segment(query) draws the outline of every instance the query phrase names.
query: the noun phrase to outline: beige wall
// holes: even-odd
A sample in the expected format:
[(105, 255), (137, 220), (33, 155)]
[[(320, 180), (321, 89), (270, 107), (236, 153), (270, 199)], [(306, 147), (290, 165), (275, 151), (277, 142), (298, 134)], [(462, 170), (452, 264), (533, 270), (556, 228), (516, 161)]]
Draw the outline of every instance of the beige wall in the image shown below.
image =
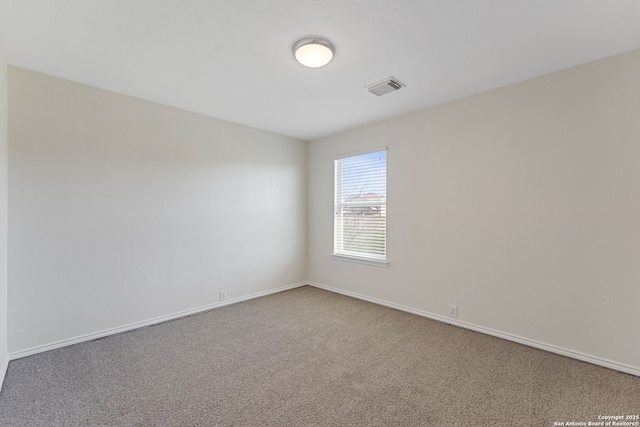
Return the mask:
[(9, 66), (9, 350), (12, 354), (62, 341), (219, 302), (219, 290), (227, 290), (230, 300), (305, 281), (306, 275), (306, 142), (148, 102)]
[(8, 92), (7, 87), (7, 64), (5, 55), (1, 42), (0, 44), (0, 387), (1, 389), (8, 362), (7, 338), (8, 334), (7, 325), (7, 131), (7, 114), (8, 100), (7, 96)]
[[(576, 355), (640, 374), (640, 342), (638, 338), (640, 285), (640, 51), (635, 51), (312, 142), (309, 147), (308, 279), (319, 284), (437, 316), (447, 316), (449, 303), (458, 305), (460, 322)], [(384, 145), (388, 146), (388, 269), (332, 260), (333, 156)]]

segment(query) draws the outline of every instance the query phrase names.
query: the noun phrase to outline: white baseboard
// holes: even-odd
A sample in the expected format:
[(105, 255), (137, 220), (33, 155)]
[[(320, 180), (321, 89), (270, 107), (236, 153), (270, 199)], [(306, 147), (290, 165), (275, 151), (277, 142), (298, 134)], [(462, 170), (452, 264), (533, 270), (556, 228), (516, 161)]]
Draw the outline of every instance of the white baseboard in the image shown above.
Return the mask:
[(277, 288), (227, 300), (222, 302), (214, 303), (154, 318), (88, 334), (22, 350), (16, 352), (10, 353), (5, 363), (5, 370), (9, 360), (13, 360), (67, 346), (100, 338), (164, 322), (199, 313), (216, 308), (284, 291), (307, 285), (307, 281)]
[(172, 320), (228, 305), (308, 285), (321, 289), (378, 304), (475, 331), (565, 356), (634, 375), (640, 377), (640, 368), (537, 341), (465, 322), (459, 320), (394, 303), (325, 285), (313, 282), (302, 282), (228, 300), (170, 314), (143, 321), (101, 331), (55, 342), (15, 352), (5, 356), (0, 369), (0, 390), (6, 373), (9, 361), (75, 344)]
[(619, 371), (637, 376), (640, 376), (640, 368), (598, 357), (571, 350), (515, 335), (472, 324), (448, 317), (413, 308), (344, 290), (313, 282), (306, 282), (311, 286), (333, 292), (389, 307), (421, 316), (446, 323), (475, 331), (522, 344), (590, 363)]
[(4, 381), (5, 376), (7, 371), (8, 365), (10, 359), (8, 354), (4, 354), (3, 357), (2, 363), (0, 366), (0, 390), (1, 392)]

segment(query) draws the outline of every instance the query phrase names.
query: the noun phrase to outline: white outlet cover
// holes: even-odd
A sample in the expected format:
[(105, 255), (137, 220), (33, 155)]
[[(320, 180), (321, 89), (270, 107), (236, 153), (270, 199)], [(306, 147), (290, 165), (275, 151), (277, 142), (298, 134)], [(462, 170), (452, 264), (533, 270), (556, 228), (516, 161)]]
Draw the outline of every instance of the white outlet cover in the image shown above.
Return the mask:
[(458, 307), (454, 305), (450, 305), (449, 308), (449, 316), (453, 318), (457, 318), (458, 312)]

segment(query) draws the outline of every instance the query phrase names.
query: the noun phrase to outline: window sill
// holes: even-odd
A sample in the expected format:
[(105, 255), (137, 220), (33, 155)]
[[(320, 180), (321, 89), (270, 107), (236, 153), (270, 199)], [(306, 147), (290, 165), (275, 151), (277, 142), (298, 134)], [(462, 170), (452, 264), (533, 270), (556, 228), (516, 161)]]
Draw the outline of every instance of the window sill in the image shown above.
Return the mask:
[(331, 257), (335, 260), (350, 262), (362, 264), (370, 265), (383, 268), (388, 268), (389, 262), (385, 260), (379, 260), (364, 258), (356, 257), (334, 253)]

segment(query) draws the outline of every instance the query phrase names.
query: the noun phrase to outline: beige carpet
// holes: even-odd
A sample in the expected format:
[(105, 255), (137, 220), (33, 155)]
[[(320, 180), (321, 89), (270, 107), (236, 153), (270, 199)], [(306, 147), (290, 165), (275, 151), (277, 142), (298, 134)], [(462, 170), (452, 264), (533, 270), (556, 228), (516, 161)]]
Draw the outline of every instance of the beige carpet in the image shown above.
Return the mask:
[(640, 378), (387, 308), (310, 287), (303, 287), (171, 322), (11, 361), (0, 397), (0, 426), (554, 426), (554, 422), (597, 421), (599, 415), (640, 414)]

